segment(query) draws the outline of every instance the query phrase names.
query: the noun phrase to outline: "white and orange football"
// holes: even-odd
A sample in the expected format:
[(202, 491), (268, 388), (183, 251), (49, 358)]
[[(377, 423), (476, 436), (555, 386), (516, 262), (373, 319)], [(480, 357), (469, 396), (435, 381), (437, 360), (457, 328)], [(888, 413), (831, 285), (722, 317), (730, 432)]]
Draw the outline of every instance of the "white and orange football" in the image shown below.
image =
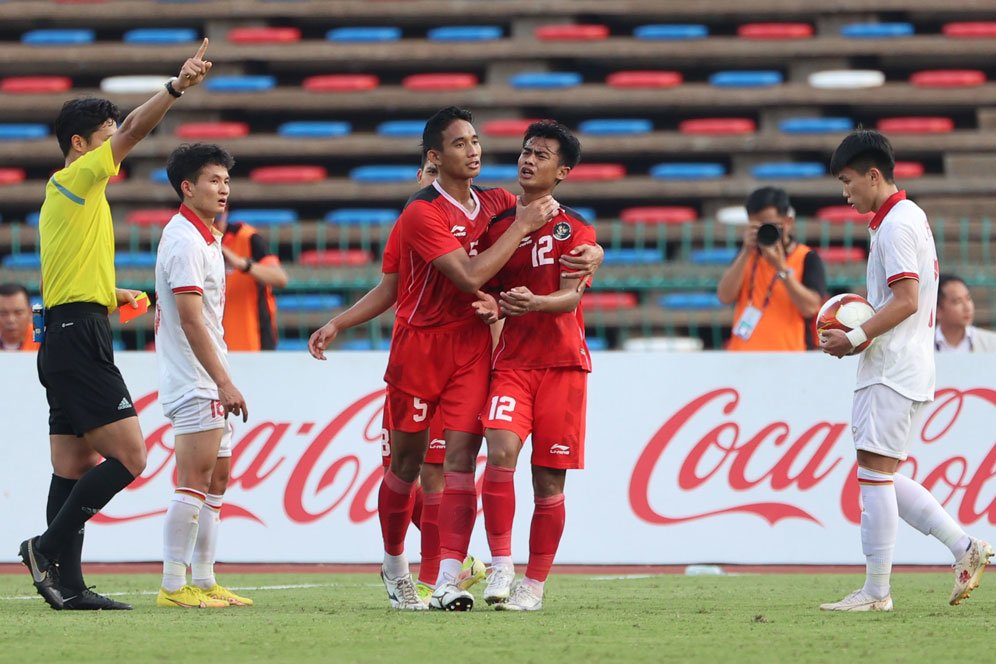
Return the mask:
[[(861, 325), (868, 320), (875, 314), (875, 310), (865, 298), (859, 295), (851, 293), (844, 293), (831, 298), (823, 305), (818, 314), (816, 321), (817, 334), (830, 329), (835, 329), (848, 332)], [(849, 355), (855, 355), (865, 350), (871, 344), (871, 340), (867, 340), (852, 351)]]

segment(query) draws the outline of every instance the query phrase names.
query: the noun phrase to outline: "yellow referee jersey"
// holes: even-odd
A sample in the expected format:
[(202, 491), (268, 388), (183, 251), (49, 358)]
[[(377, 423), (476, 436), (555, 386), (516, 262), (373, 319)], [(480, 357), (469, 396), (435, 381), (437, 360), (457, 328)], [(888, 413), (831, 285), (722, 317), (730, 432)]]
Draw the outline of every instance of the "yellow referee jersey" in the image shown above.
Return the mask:
[(99, 147), (85, 154), (54, 174), (47, 183), (44, 202), (41, 208), (39, 226), (44, 303), (47, 308), (74, 302), (93, 302), (107, 306), (109, 311), (116, 308), (114, 256), (115, 252), (112, 217), (105, 193), (108, 178), (118, 173), (119, 167), (114, 161), (109, 138)]

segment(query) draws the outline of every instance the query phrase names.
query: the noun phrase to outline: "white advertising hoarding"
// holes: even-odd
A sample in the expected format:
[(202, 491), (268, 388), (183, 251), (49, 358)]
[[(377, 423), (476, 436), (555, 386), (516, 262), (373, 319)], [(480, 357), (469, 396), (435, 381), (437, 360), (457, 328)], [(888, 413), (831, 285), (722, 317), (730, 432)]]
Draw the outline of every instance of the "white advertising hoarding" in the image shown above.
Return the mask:
[[(821, 354), (637, 353), (596, 353), (589, 388), (586, 469), (567, 474), (567, 526), (557, 562), (659, 564), (696, 562), (814, 564), (863, 562), (859, 538), (860, 508), (849, 419), (856, 360), (838, 361)], [(236, 425), (231, 482), (224, 511), (218, 559), (236, 562), (374, 562), (382, 558), (376, 500), (381, 471), (380, 434), (385, 353), (334, 353), (323, 363), (301, 353), (232, 354), (232, 374), (249, 403), (250, 422)], [(917, 425), (910, 458), (902, 471), (925, 483), (971, 534), (996, 539), (996, 355), (962, 354), (938, 357), (938, 396)], [(149, 453), (148, 469), (89, 523), (84, 559), (95, 561), (160, 560), (162, 517), (175, 482), (171, 431), (156, 400), (157, 368), (152, 353), (118, 353), (117, 360), (137, 406)], [(35, 373), (34, 354), (0, 354), (0, 406), (3, 416), (0, 451), (0, 561), (13, 561), (19, 540), (43, 530), (50, 467), (47, 440), (47, 405)], [(944, 546), (901, 524), (896, 563), (947, 563), (950, 556)], [(527, 452), (522, 456), (516, 482), (518, 511), (513, 538), (513, 557), (525, 561), (532, 504)], [(482, 520), (478, 519), (471, 551), (488, 559)], [(418, 535), (413, 527), (407, 540), (410, 559), (418, 559)]]

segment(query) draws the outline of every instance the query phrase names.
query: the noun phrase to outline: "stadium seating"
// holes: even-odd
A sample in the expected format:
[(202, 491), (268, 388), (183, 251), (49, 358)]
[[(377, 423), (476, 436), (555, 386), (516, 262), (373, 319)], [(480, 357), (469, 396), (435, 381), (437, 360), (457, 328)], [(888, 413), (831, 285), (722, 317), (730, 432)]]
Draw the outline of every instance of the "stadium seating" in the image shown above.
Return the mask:
[(242, 122), (200, 122), (196, 123), (188, 123), (178, 126), (175, 133), (178, 138), (189, 140), (218, 140), (244, 137), (249, 135), (250, 129), (249, 124)]
[(403, 87), (411, 91), (430, 92), (464, 90), (476, 87), (479, 79), (473, 74), (463, 73), (432, 73), (430, 74), (415, 74), (405, 77), (402, 82)]
[(376, 89), (380, 83), (378, 76), (365, 74), (334, 74), (307, 77), (301, 85), (305, 90), (316, 92), (355, 92)]
[(13, 94), (35, 94), (64, 92), (72, 88), (72, 80), (65, 76), (13, 76), (0, 79), (0, 93)]
[(688, 134), (708, 134), (713, 135), (754, 133), (757, 128), (754, 120), (747, 118), (701, 118), (684, 120), (680, 122), (678, 128), (680, 132)]
[(154, 45), (166, 45), (193, 42), (199, 38), (196, 30), (187, 28), (140, 28), (127, 31), (123, 37), (123, 42), (131, 44)]
[(501, 27), (497, 26), (485, 25), (481, 26), (446, 26), (430, 29), (425, 37), (430, 41), (455, 42), (478, 41), (488, 41), (502, 38), (503, 34)]
[(272, 44), (277, 43), (281, 44), (298, 42), (301, 38), (301, 29), (293, 27), (250, 26), (252, 27), (240, 27), (229, 30), (227, 37), (228, 41), (238, 44)]
[(299, 219), (297, 212), (291, 209), (234, 209), (229, 214), (228, 221), (234, 223), (236, 222), (247, 223), (254, 226), (266, 226), (292, 224), (296, 223)]
[(331, 138), (349, 135), (352, 129), (351, 124), (347, 122), (337, 121), (294, 121), (281, 124), (277, 131), (278, 135), (289, 138), (313, 139), (318, 138)]

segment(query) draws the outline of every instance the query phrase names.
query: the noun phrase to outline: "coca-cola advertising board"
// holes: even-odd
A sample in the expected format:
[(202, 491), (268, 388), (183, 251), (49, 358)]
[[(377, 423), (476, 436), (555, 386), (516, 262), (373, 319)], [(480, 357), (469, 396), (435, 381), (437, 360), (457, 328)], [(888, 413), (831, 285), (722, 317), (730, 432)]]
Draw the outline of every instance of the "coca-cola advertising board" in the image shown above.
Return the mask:
[[(737, 563), (826, 564), (863, 562), (859, 538), (860, 505), (849, 420), (856, 359), (837, 360), (821, 354), (631, 353), (596, 353), (589, 388), (586, 469), (567, 474), (567, 527), (557, 560), (564, 563)], [(325, 363), (301, 353), (232, 354), (232, 375), (249, 404), (249, 423), (236, 423), (231, 482), (223, 512), (219, 560), (251, 562), (375, 562), (382, 557), (375, 499), (380, 478), (384, 353), (332, 353)], [(910, 457), (901, 470), (924, 483), (971, 534), (996, 540), (996, 354), (951, 354), (938, 357), (938, 396), (916, 424)], [(149, 454), (147, 470), (88, 524), (85, 558), (94, 561), (140, 561), (161, 559), (162, 516), (174, 486), (173, 436), (156, 398), (158, 374), (153, 353), (119, 353), (116, 357), (139, 412)], [(0, 560), (13, 561), (18, 541), (43, 529), (50, 468), (47, 441), (47, 408), (31, 353), (0, 355), (0, 407), (3, 412), (0, 454), (0, 523), (4, 524)], [(901, 524), (896, 551), (896, 563), (947, 563), (950, 556), (945, 546)], [(525, 561), (532, 504), (527, 443), (516, 479), (518, 512), (513, 538), (513, 557)], [(488, 558), (481, 518), (472, 539), (472, 551)], [(418, 560), (418, 532), (412, 527), (408, 541), (409, 559)]]

